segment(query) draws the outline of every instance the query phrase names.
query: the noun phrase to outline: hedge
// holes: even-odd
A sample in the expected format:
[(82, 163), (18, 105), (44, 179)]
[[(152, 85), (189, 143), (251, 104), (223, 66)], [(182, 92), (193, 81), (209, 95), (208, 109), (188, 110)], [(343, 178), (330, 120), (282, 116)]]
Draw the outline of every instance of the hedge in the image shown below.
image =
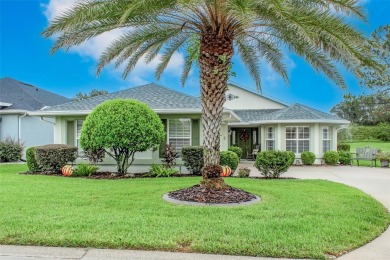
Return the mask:
[(314, 153), (307, 151), (301, 153), (301, 159), (303, 164), (306, 165), (313, 165), (315, 161), (316, 157)]
[(284, 151), (264, 151), (257, 154), (255, 166), (260, 172), (264, 176), (270, 178), (279, 178), (281, 174), (287, 171), (290, 165), (291, 158), (288, 152)]
[(324, 153), (324, 160), (327, 165), (335, 165), (337, 164), (339, 160), (339, 156), (338, 152), (334, 151), (328, 151)]
[(204, 158), (203, 160), (204, 152), (204, 148), (200, 146), (190, 146), (186, 147), (182, 147), (182, 159), (184, 163), (184, 166), (187, 167), (191, 174), (200, 175), (201, 175), (201, 169), (203, 168), (204, 164)]
[(242, 157), (243, 152), (241, 148), (236, 146), (230, 146), (228, 149), (228, 150), (233, 152), (237, 154), (238, 158), (241, 159)]
[(338, 133), (338, 142), (365, 141), (377, 140), (380, 141), (386, 141), (384, 142), (390, 141), (390, 123), (382, 123), (375, 126), (366, 126), (352, 125), (345, 129), (340, 130)]
[(36, 172), (40, 170), (40, 167), (37, 161), (36, 156), (36, 149), (35, 147), (31, 147), (26, 150), (26, 157), (27, 165), (30, 171), (35, 172)]
[(237, 167), (239, 162), (239, 158), (235, 152), (229, 151), (224, 151), (220, 152), (220, 165), (223, 166), (228, 166), (233, 170), (235, 170)]
[(16, 140), (8, 136), (0, 141), (0, 162), (16, 162), (20, 160), (22, 156), (22, 152), (24, 147), (22, 142)]
[(55, 172), (59, 172), (63, 166), (67, 164), (67, 163), (71, 163), (75, 161), (77, 157), (77, 147), (68, 145), (60, 144), (54, 144), (50, 145), (39, 146), (35, 147), (36, 151), (36, 159), (39, 166), (44, 170)]

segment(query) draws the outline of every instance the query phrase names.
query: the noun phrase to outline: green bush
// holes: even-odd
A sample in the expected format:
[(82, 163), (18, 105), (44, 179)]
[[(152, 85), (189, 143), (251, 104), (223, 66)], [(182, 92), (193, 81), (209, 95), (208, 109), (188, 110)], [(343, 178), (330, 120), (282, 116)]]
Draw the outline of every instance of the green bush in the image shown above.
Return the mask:
[(72, 174), (72, 176), (76, 177), (81, 176), (90, 176), (96, 173), (99, 168), (95, 165), (86, 163), (82, 163), (78, 164), (76, 169)]
[(40, 168), (37, 161), (36, 156), (36, 151), (35, 147), (31, 147), (26, 150), (26, 157), (27, 165), (30, 171), (33, 172), (37, 172), (41, 169)]
[(284, 151), (263, 151), (258, 154), (256, 158), (255, 166), (260, 172), (263, 176), (271, 178), (279, 178), (281, 174), (287, 171), (290, 165), (291, 156), (286, 152)]
[(295, 153), (291, 151), (286, 151), (287, 155), (288, 153), (289, 159), (289, 166), (293, 165), (295, 160)]
[(345, 151), (350, 152), (350, 144), (345, 143), (341, 143), (337, 145), (337, 151)]
[(228, 151), (231, 151), (237, 154), (238, 158), (241, 159), (243, 152), (241, 148), (236, 146), (230, 146), (228, 149)]
[(157, 178), (160, 177), (170, 177), (174, 174), (177, 174), (178, 172), (179, 171), (174, 168), (169, 168), (163, 165), (153, 164), (152, 165), (150, 172), (151, 174)]
[(187, 167), (191, 174), (200, 175), (201, 175), (201, 169), (203, 168), (204, 164), (204, 157), (203, 159), (204, 153), (204, 148), (200, 146), (191, 146), (187, 147), (183, 147), (182, 150), (182, 158), (184, 162), (184, 166)]
[(54, 144), (50, 145), (39, 146), (35, 147), (36, 153), (36, 160), (38, 164), (38, 167), (42, 169), (42, 170), (46, 170), (56, 172), (60, 172), (61, 168), (66, 164), (71, 163), (75, 161), (77, 157), (77, 147), (61, 144)]
[(307, 151), (301, 153), (301, 159), (303, 164), (306, 165), (313, 165), (315, 161), (316, 157), (314, 153)]
[(339, 159), (340, 164), (345, 165), (349, 165), (350, 163), (351, 153), (349, 151), (345, 151), (342, 150), (338, 151)]
[(9, 136), (0, 141), (0, 162), (16, 162), (20, 160), (22, 156), (22, 152), (24, 147), (23, 143), (14, 139)]
[(107, 101), (97, 106), (87, 117), (83, 124), (81, 131), (80, 143), (82, 148), (86, 150), (102, 149), (117, 162), (117, 171), (119, 175), (124, 175), (134, 160), (135, 153), (157, 148), (159, 144), (163, 141), (165, 136), (164, 127), (158, 115), (148, 106), (140, 101), (126, 99), (116, 99)]
[(336, 165), (338, 163), (339, 159), (339, 154), (335, 151), (328, 151), (324, 153), (324, 160), (327, 165)]
[(235, 152), (229, 151), (222, 151), (220, 154), (220, 165), (223, 166), (228, 166), (233, 170), (235, 170), (237, 167), (239, 162), (239, 158)]
[(245, 178), (249, 177), (250, 173), (250, 169), (246, 167), (242, 167), (238, 169), (238, 176), (241, 178)]
[(338, 141), (342, 142), (363, 141), (369, 141), (373, 140), (386, 141), (384, 142), (390, 141), (390, 123), (382, 123), (375, 126), (370, 126), (350, 125), (348, 128), (340, 130), (338, 134)]

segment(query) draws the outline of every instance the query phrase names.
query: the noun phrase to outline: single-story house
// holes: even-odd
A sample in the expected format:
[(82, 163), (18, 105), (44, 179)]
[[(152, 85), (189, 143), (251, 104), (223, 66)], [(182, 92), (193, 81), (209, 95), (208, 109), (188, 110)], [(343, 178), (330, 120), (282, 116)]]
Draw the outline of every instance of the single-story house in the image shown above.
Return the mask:
[[(243, 159), (255, 149), (262, 151), (267, 150), (287, 150), (295, 152), (299, 164), (300, 153), (304, 151), (311, 151), (315, 153), (317, 158), (316, 163), (320, 164), (323, 153), (329, 150), (336, 150), (338, 129), (348, 126), (349, 122), (340, 118), (300, 104), (288, 106), (282, 103), (237, 86), (230, 84), (225, 105), (221, 133), (221, 150), (227, 150), (230, 145), (240, 146), (244, 151)], [(165, 127), (166, 133), (166, 142), (172, 144), (179, 153), (184, 146), (201, 145), (203, 140), (201, 120), (201, 103), (199, 98), (155, 84), (145, 85), (91, 98), (84, 100), (71, 102), (31, 112), (30, 115), (42, 116), (55, 118), (55, 124), (54, 143), (76, 145), (79, 149), (79, 155), (83, 154), (79, 142), (82, 124), (88, 114), (98, 105), (107, 100), (121, 98), (136, 99), (149, 105), (160, 117)], [(154, 152), (150, 151), (138, 154), (130, 170), (135, 172), (145, 170), (153, 163), (159, 163), (165, 146), (161, 143), (159, 151)], [(110, 158), (106, 158), (102, 165), (110, 165), (115, 162)]]
[(26, 148), (39, 145), (50, 144), (54, 142), (54, 129), (55, 119), (53, 118), (30, 116), (28, 112), (39, 110), (47, 106), (53, 106), (68, 102), (70, 101), (70, 99), (31, 85), (26, 83), (21, 82), (11, 78), (0, 78), (0, 139), (4, 139), (8, 136), (16, 140), (21, 140), (24, 144)]

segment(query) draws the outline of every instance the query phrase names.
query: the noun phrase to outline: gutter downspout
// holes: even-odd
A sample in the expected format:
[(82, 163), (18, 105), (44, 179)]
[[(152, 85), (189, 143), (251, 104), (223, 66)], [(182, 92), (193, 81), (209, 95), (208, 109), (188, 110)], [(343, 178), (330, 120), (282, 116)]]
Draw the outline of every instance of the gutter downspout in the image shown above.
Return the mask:
[(40, 116), (40, 120), (51, 124), (56, 125), (56, 123), (54, 122), (49, 121), (44, 119), (44, 116)]
[(20, 143), (21, 140), (21, 119), (26, 116), (27, 116), (27, 112), (25, 112), (24, 115), (20, 116), (18, 119), (18, 139)]

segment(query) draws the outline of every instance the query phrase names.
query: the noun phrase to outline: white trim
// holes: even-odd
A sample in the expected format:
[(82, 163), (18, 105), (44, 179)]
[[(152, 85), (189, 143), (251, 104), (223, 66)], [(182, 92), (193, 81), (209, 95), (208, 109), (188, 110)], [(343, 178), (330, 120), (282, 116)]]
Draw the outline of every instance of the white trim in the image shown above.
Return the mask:
[(286, 123), (322, 123), (341, 124), (349, 124), (350, 122), (346, 120), (342, 119), (338, 120), (316, 119), (293, 119), (289, 120), (269, 120), (259, 121), (243, 122), (230, 124), (229, 126), (241, 126), (260, 125), (267, 124)]
[(5, 110), (0, 110), (0, 115), (11, 114), (21, 114), (28, 113), (26, 114), (30, 115), (28, 110), (12, 109), (9, 109)]

